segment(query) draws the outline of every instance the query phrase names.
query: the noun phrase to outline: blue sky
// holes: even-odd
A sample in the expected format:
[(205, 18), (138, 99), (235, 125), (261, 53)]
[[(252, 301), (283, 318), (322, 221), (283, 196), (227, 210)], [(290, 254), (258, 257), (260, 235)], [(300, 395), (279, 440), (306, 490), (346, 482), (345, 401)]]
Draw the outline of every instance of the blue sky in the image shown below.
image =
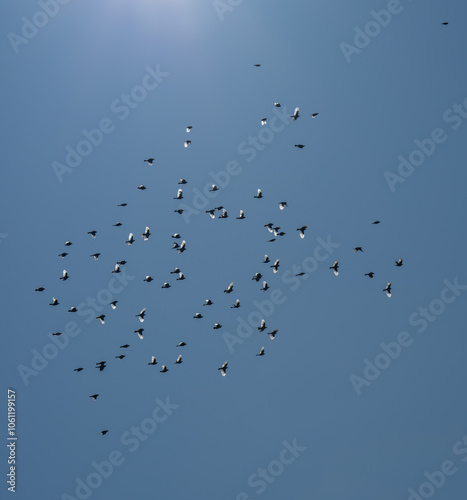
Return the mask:
[[(44, 491), (48, 498), (120, 499), (154, 494), (168, 498), (371, 500), (461, 498), (467, 487), (467, 406), (461, 388), (467, 374), (465, 361), (466, 251), (465, 223), (467, 76), (463, 63), (467, 44), (462, 23), (467, 7), (453, 1), (312, 2), (176, 0), (170, 2), (90, 0), (63, 4), (7, 2), (0, 20), (4, 74), (2, 81), (5, 155), (1, 191), (0, 247), (4, 296), (3, 329), (8, 340), (2, 363), (5, 397), (9, 387), (17, 393), (17, 495), (22, 500)], [(180, 233), (188, 248), (182, 255), (171, 249), (173, 233)], [(212, 220), (204, 211), (222, 205), (230, 218)], [(263, 226), (271, 221), (287, 234), (274, 241)], [(263, 293), (251, 276), (260, 271), (271, 288)], [(85, 152), (75, 166), (66, 162), (69, 149)], [(277, 275), (263, 261), (264, 254), (281, 261)], [(110, 271), (121, 258), (128, 261), (119, 280)], [(96, 472), (95, 465), (114, 460), (113, 472)], [(148, 314), (142, 325), (134, 316), (145, 306)], [(173, 267), (180, 267), (187, 279), (176, 282)], [(148, 225), (153, 235), (145, 243), (140, 235)], [(298, 105), (301, 117), (294, 123), (289, 116)], [(108, 362), (103, 373), (93, 367), (101, 359)], [(260, 318), (266, 318), (266, 332), (257, 332)], [(337, 259), (340, 267), (337, 278), (329, 268)], [(124, 244), (130, 231), (136, 235), (133, 246)], [(216, 369), (229, 360), (226, 378)], [(302, 241), (295, 228), (309, 225)], [(203, 196), (213, 182), (221, 189)], [(279, 328), (274, 342), (265, 333)], [(172, 200), (181, 186), (184, 200)], [(92, 318), (106, 313), (106, 325)], [(144, 340), (132, 332), (144, 326)], [(392, 298), (382, 291), (390, 280)], [(138, 426), (148, 432), (130, 437)], [(65, 268), (71, 279), (58, 280)], [(234, 292), (222, 293), (233, 280)], [(261, 187), (264, 199), (252, 198)], [(241, 208), (247, 219), (235, 220)], [(159, 365), (147, 366), (153, 354)], [(48, 306), (54, 295), (61, 305)], [(152, 168), (142, 161), (154, 156)], [(241, 308), (229, 308), (238, 297)], [(181, 352), (183, 364), (172, 364)], [(97, 263), (88, 255), (101, 252)], [(107, 303), (119, 300), (114, 312)], [(264, 345), (265, 357), (255, 356)], [(215, 303), (203, 308), (206, 297)], [(87, 396), (100, 393), (95, 403)], [(86, 232), (98, 230), (95, 240)]]

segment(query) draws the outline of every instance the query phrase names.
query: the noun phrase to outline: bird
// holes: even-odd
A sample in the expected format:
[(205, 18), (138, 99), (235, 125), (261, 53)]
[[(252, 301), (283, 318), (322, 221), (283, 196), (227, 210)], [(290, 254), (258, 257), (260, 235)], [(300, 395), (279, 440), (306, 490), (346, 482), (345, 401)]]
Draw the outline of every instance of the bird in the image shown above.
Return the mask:
[(266, 323), (265, 319), (262, 319), (259, 328), (258, 326), (258, 331), (263, 332), (266, 328)]
[(218, 324), (220, 323), (215, 323), (213, 327), (213, 329), (218, 329), (222, 328), (222, 325)]
[(263, 356), (265, 352), (265, 348), (263, 346), (260, 350), (260, 352), (255, 355), (257, 356)]
[(124, 207), (128, 205), (127, 203), (121, 203), (123, 204), (119, 204), (116, 206), (120, 207)]
[(279, 202), (279, 206), (280, 210), (284, 210), (284, 208), (288, 206), (287, 203), (288, 202)]
[(129, 244), (127, 245), (132, 245), (135, 240), (134, 241), (134, 237), (133, 233), (129, 233), (128, 241), (127, 239), (125, 242), (125, 243)]
[(57, 300), (54, 296), (52, 302), (53, 303), (51, 303), (48, 305), (54, 306), (59, 305), (59, 303), (58, 298)]
[(191, 146), (191, 140), (186, 140), (184, 143), (184, 147), (187, 148), (190, 144)]
[(302, 149), (306, 146), (305, 145), (301, 144), (295, 144), (294, 147), (296, 147), (300, 149)]
[(99, 368), (100, 371), (103, 371), (106, 367), (106, 361), (103, 361), (96, 363), (96, 368)]
[(155, 365), (157, 364), (156, 357), (154, 356), (151, 357), (151, 362), (148, 362), (148, 365)]
[(262, 278), (262, 274), (258, 272), (259, 273), (255, 273), (255, 274), (252, 278), (253, 281), (254, 279), (257, 283)]
[(181, 188), (179, 189), (178, 189), (176, 197), (172, 198), (175, 199), (183, 199), (183, 192)]
[(265, 255), (264, 258), (263, 263), (269, 263), (270, 261), (269, 257), (267, 256), (269, 255)]
[(74, 369), (74, 371), (79, 372), (83, 370), (83, 368), (81, 367)]
[(227, 288), (228, 289), (224, 290), (224, 293), (230, 294), (233, 290), (234, 284), (232, 281)]
[(178, 183), (180, 185), (188, 184), (187, 183), (187, 181), (183, 178), (181, 178)]
[(263, 195), (261, 189), (259, 189), (258, 188), (257, 193), (254, 197), (254, 198), (259, 199), (263, 197)]
[(160, 287), (163, 288), (169, 288), (172, 286), (167, 282), (166, 282)]
[(245, 219), (244, 211), (242, 210), (240, 210), (239, 216), (235, 218), (238, 219)]
[(373, 224), (380, 224), (380, 222), (381, 221), (377, 220), (373, 222), (371, 223)]
[(173, 246), (172, 249), (177, 249), (181, 246), (176, 242), (173, 242)]
[(300, 238), (303, 239), (305, 236), (305, 230), (309, 227), (306, 225), (304, 226), (300, 227), (302, 228), (297, 228), (297, 231), (299, 231)]
[(370, 277), (368, 278), (373, 279), (374, 275), (374, 272), (368, 272), (370, 273), (366, 273), (363, 275)]
[(273, 104), (275, 105), (273, 106), (277, 107), (281, 107), (281, 104), (277, 102)]
[(254, 64), (255, 67), (261, 67), (261, 64)]
[(177, 209), (175, 210), (174, 211), (174, 212), (179, 214), (183, 214), (184, 210), (182, 209)]
[(117, 306), (118, 300), (115, 300), (113, 301), (109, 304), (113, 310), (115, 310)]
[(198, 311), (193, 317), (193, 318), (198, 319), (204, 318), (203, 317)]
[(278, 267), (280, 266), (279, 261), (280, 263), (280, 259), (277, 259), (274, 264), (269, 267), (273, 268), (273, 272), (274, 274), (278, 272)]
[(260, 290), (263, 292), (267, 291), (269, 288), (269, 286), (266, 281), (263, 281), (263, 286)]
[(92, 399), (94, 400), (92, 401), (96, 401), (99, 396), (99, 394), (94, 394), (88, 397)]
[(75, 307), (73, 306), (66, 312), (76, 312), (79, 310)]
[(66, 241), (64, 245), (65, 246), (71, 246), (72, 244), (72, 242), (68, 241)]
[(66, 257), (68, 254), (67, 252), (63, 252), (63, 253), (57, 255), (60, 256), (62, 258)]
[(271, 234), (273, 231), (273, 223), (269, 223), (267, 224), (266, 224), (262, 227), (266, 227)]
[(282, 228), (278, 227), (275, 227), (277, 228), (273, 228), (273, 232), (274, 236), (281, 236), (285, 235), (285, 232), (279, 230)]
[(359, 252), (359, 251), (363, 253), (364, 253), (362, 247), (355, 247), (354, 250), (355, 253)]
[(183, 240), (179, 248), (178, 253), (181, 254), (186, 250), (186, 242), (187, 241)]
[(238, 298), (233, 305), (232, 304), (231, 308), (239, 308), (240, 306), (240, 302)]
[(213, 304), (212, 300), (210, 299), (205, 299), (205, 304), (204, 302), (203, 306), (208, 306)]
[(164, 373), (168, 371), (168, 367), (167, 369), (166, 365), (162, 365), (162, 370), (159, 371), (162, 373)]
[(142, 185), (138, 186), (137, 187), (138, 190), (142, 190), (142, 191), (147, 189), (146, 186)]
[(131, 346), (129, 344), (125, 344), (118, 347), (122, 348), (126, 348), (125, 349)]
[(215, 219), (215, 214), (214, 216), (215, 210), (216, 209), (212, 209), (210, 210), (206, 210), (205, 213), (208, 213), (212, 219)]
[(45, 290), (45, 288), (43, 287), (39, 287), (34, 290), (36, 292), (41, 292)]
[(293, 121), (297, 121), (295, 120), (300, 116), (299, 113), (299, 109), (297, 106), (294, 111), (294, 113), (291, 117)]
[(147, 162), (149, 166), (152, 166), (154, 161), (154, 158), (147, 158), (149, 159), (145, 159), (144, 162)]
[(186, 128), (186, 132), (189, 133), (193, 127), (191, 126), (187, 126)]
[(277, 333), (278, 333), (279, 329), (276, 329), (274, 330), (267, 335), (269, 335), (271, 340), (274, 340)]
[(62, 332), (55, 332), (51, 334), (54, 336), (58, 336), (62, 335)]
[(96, 254), (92, 254), (89, 256), (95, 258), (93, 259), (97, 261), (99, 257), (102, 254), (100, 253), (94, 253)]
[(315, 112), (316, 113), (311, 114), (311, 117), (314, 118), (317, 116), (318, 116), (319, 113)]
[(104, 326), (105, 322), (105, 319), (106, 315), (103, 314), (99, 316), (96, 316), (96, 319), (99, 319), (102, 325), (103, 324)]
[(154, 280), (153, 279), (151, 276), (146, 276), (143, 280), (143, 281), (148, 283)]
[(262, 120), (261, 118), (261, 125), (263, 126), (267, 124), (267, 118), (263, 118)]
[(225, 361), (222, 366), (219, 368), (217, 369), (221, 371), (222, 376), (225, 376), (228, 368), (228, 361)]
[(332, 266), (331, 265), (329, 269), (333, 269), (334, 274), (337, 276), (338, 276), (339, 272), (338, 273), (339, 262), (337, 261), (336, 260)]
[(382, 290), (385, 291), (386, 291), (388, 299), (389, 298), (391, 297), (391, 282), (388, 282), (388, 283), (385, 289)]
[(108, 430), (104, 430), (99, 433), (103, 436), (104, 436), (110, 431)]
[(178, 278), (175, 279), (178, 280), (184, 280), (185, 278), (184, 274), (181, 272), (180, 271)]
[(146, 316), (146, 308), (143, 308), (140, 312), (139, 314), (135, 315), (135, 317), (138, 317), (140, 322), (144, 322), (145, 314)]
[(440, 24), (444, 25), (448, 25), (448, 22), (443, 22)]
[(66, 270), (63, 270), (62, 275), (63, 276), (59, 278), (60, 280), (65, 281), (69, 278), (68, 274)]
[(179, 233), (173, 233), (175, 234), (171, 236), (171, 238), (178, 239), (182, 238), (181, 237)]
[(224, 209), (224, 207), (223, 206), (214, 207), (216, 208), (214, 209), (219, 211)]
[(119, 273), (121, 272), (119, 264), (116, 264), (114, 268), (115, 269), (110, 272), (112, 273)]
[(218, 191), (219, 189), (217, 185), (213, 184), (210, 190), (208, 191), (213, 192)]
[(116, 356), (115, 357), (115, 358), (121, 360), (125, 357), (127, 356), (123, 355), (118, 355)]
[(177, 347), (182, 347), (187, 345), (187, 343), (183, 341), (179, 342), (176, 346)]
[(150, 230), (148, 226), (147, 227), (146, 225), (145, 230), (141, 235), (142, 236), (144, 241), (147, 241), (150, 235), (151, 235)]
[(403, 259), (401, 258), (397, 260), (394, 265), (398, 267), (401, 267), (403, 264)]
[(97, 231), (95, 230), (93, 230), (86, 233), (89, 234), (94, 238), (96, 237), (97, 233)]
[(120, 265), (124, 265), (128, 262), (125, 260), (120, 260), (122, 261), (118, 261), (117, 264)]
[(303, 276), (307, 273), (303, 272), (301, 272), (295, 275), (297, 277)]
[(171, 270), (170, 274), (179, 274), (181, 272), (179, 268), (177, 267), (172, 271)]
[(139, 339), (143, 340), (143, 334), (144, 328), (139, 328), (139, 329), (134, 331), (134, 333), (137, 333), (139, 338)]
[(273, 242), (277, 240), (274, 238), (270, 239), (269, 238), (268, 242)]
[(223, 214), (218, 217), (219, 218), (228, 218), (228, 215), (227, 210), (223, 209), (222, 213)]
[(182, 362), (182, 355), (179, 355), (174, 363), (175, 364), (181, 364)]

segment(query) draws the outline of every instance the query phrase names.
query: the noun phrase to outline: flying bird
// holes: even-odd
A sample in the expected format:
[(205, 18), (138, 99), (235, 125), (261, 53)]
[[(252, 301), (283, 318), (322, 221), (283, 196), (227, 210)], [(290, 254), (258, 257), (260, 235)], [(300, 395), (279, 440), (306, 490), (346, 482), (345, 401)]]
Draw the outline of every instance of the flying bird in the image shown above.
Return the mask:
[(218, 329), (222, 328), (222, 325), (218, 324), (220, 323), (215, 323), (213, 327), (213, 329)]
[(151, 276), (146, 276), (143, 280), (143, 281), (148, 283), (154, 280), (153, 279)]
[(240, 302), (238, 298), (233, 305), (232, 304), (231, 308), (239, 308), (240, 306)]
[(263, 286), (260, 290), (263, 292), (267, 291), (269, 288), (269, 286), (266, 281), (263, 281)]
[(208, 213), (212, 219), (215, 219), (215, 209), (210, 209), (212, 210), (206, 210), (205, 213)]
[(183, 240), (179, 248), (178, 253), (181, 254), (186, 250), (186, 242), (187, 241)]
[(338, 273), (339, 262), (337, 261), (336, 260), (332, 266), (331, 265), (329, 269), (333, 269), (334, 274), (337, 276), (338, 276), (339, 272)]
[(172, 271), (171, 270), (170, 274), (178, 274), (182, 271), (179, 270), (181, 269), (177, 267)]
[(184, 273), (180, 272), (178, 278), (175, 279), (178, 280), (184, 280), (186, 279), (184, 275)]
[(127, 356), (124, 355), (119, 355), (115, 356), (115, 358), (121, 360)]
[(120, 265), (124, 265), (128, 262), (125, 260), (120, 260), (122, 261), (118, 261), (117, 264)]
[(93, 230), (86, 233), (89, 234), (94, 238), (96, 237), (97, 233), (97, 231), (95, 230)]
[(151, 357), (151, 362), (148, 362), (148, 365), (155, 365), (157, 364), (156, 357), (154, 356)]
[(255, 274), (252, 278), (253, 281), (254, 279), (257, 283), (262, 278), (262, 274), (258, 272), (259, 273), (255, 273)]
[(128, 205), (127, 203), (123, 203), (116, 206), (120, 207), (124, 207)]
[(83, 368), (81, 367), (74, 369), (74, 371), (79, 372), (83, 370)]
[(381, 221), (377, 220), (373, 222), (371, 223), (373, 224), (380, 224), (380, 222)]
[(184, 210), (182, 209), (177, 209), (175, 210), (174, 211), (174, 212), (179, 214), (183, 214)]
[(90, 398), (94, 401), (96, 401), (99, 396), (99, 394), (94, 394), (88, 397)]
[(277, 333), (278, 333), (279, 329), (275, 329), (277, 330), (274, 330), (267, 335), (269, 335), (271, 340), (274, 340)]
[(186, 128), (186, 132), (189, 133), (193, 127), (191, 126), (187, 126)]
[(314, 117), (318, 116), (319, 113), (313, 113), (311, 116), (312, 118), (316, 118)]
[(100, 253), (94, 253), (96, 254), (92, 254), (89, 256), (95, 258), (93, 259), (97, 261), (99, 257), (102, 254)]
[(140, 322), (144, 322), (145, 314), (146, 316), (146, 308), (143, 308), (140, 312), (139, 314), (135, 315), (135, 317), (138, 317)]
[(62, 332), (55, 332), (51, 334), (54, 336), (58, 336), (62, 335)]
[(113, 310), (115, 310), (117, 306), (118, 300), (115, 300), (113, 301), (109, 304)]
[(59, 301), (54, 297), (53, 298), (52, 303), (51, 303), (48, 305), (54, 306), (59, 305)]
[(228, 361), (225, 361), (222, 366), (219, 368), (217, 369), (221, 371), (222, 376), (225, 376), (228, 368)]
[(179, 233), (173, 233), (175, 234), (171, 236), (171, 238), (178, 239), (182, 238), (181, 237)]
[(70, 246), (73, 244), (69, 241), (65, 242), (64, 246)]
[(387, 293), (387, 297), (390, 298), (391, 296), (391, 282), (388, 282), (388, 283), (385, 289), (382, 290), (385, 291)]
[(177, 196), (172, 199), (183, 199), (183, 192), (181, 188), (177, 190)]
[(254, 64), (255, 67), (261, 67), (261, 64)]
[(106, 361), (102, 361), (97, 363), (96, 364), (96, 368), (100, 369), (99, 370), (99, 371), (103, 371), (106, 367)]
[(79, 310), (75, 307), (73, 306), (66, 312), (76, 312)]
[(403, 259), (401, 258), (397, 260), (394, 265), (398, 267), (401, 267), (403, 264)]
[(144, 328), (139, 328), (139, 329), (134, 331), (134, 333), (137, 333), (140, 340), (143, 340), (143, 334)]
[(210, 190), (208, 191), (213, 192), (218, 191), (219, 189), (217, 185), (213, 184)]
[(355, 253), (359, 252), (359, 251), (363, 253), (363, 251), (362, 247), (355, 247), (354, 250)]
[(265, 352), (265, 348), (263, 347), (262, 347), (259, 353), (256, 354), (256, 356), (263, 356)]
[(227, 210), (223, 209), (222, 213), (223, 214), (218, 217), (219, 218), (228, 218), (228, 215)]
[(258, 331), (263, 332), (266, 328), (266, 323), (265, 319), (262, 319), (259, 328), (258, 326)]
[(244, 211), (242, 210), (240, 210), (240, 213), (238, 217), (235, 218), (237, 219), (245, 219)]
[(279, 206), (280, 210), (284, 210), (284, 208), (288, 206), (287, 203), (288, 202), (279, 202)]
[(181, 364), (182, 362), (182, 355), (179, 355), (174, 363), (175, 364)]
[(110, 431), (108, 430), (104, 430), (99, 433), (103, 436), (104, 436)]
[(116, 264), (114, 270), (111, 271), (111, 273), (119, 273), (121, 272), (119, 264)]
[(269, 223), (267, 224), (266, 224), (262, 227), (266, 227), (271, 234), (273, 231), (273, 223)]
[(163, 288), (169, 288), (172, 286), (167, 282), (166, 282), (160, 287)]
[(63, 276), (59, 278), (60, 280), (65, 281), (69, 278), (68, 274), (66, 270), (63, 270), (62, 275)]
[(368, 278), (373, 279), (374, 275), (374, 272), (368, 272), (370, 273), (366, 273), (363, 275), (370, 277)]
[(188, 184), (187, 183), (187, 181), (183, 178), (182, 177), (178, 183), (180, 185)]
[(145, 230), (141, 235), (142, 236), (144, 241), (147, 241), (150, 235), (151, 235), (150, 230), (148, 226), (147, 227), (146, 225)]
[(41, 287), (37, 288), (33, 291), (37, 292), (41, 292), (45, 290), (45, 289), (44, 287)]
[(147, 189), (146, 186), (142, 185), (138, 186), (137, 187), (138, 190), (142, 190), (142, 191)]
[(224, 293), (228, 293), (228, 294), (232, 292), (233, 290), (234, 284), (235, 283), (231, 282), (226, 290), (224, 290)]
[(122, 348), (126, 348), (125, 349), (131, 346), (129, 344), (125, 344), (118, 347)]
[(103, 314), (99, 316), (96, 316), (96, 319), (100, 320), (101, 324), (104, 325), (105, 323), (105, 319), (106, 315), (104, 314)]
[(149, 159), (145, 159), (144, 162), (147, 162), (149, 166), (152, 166), (154, 161), (154, 158), (147, 158)]
[(267, 118), (263, 118), (262, 120), (261, 118), (261, 125), (263, 126), (267, 124)]
[(263, 263), (269, 263), (270, 261), (269, 257), (267, 256), (269, 255), (265, 255), (264, 258)]
[(258, 188), (257, 193), (254, 197), (254, 198), (259, 199), (263, 197), (261, 189), (259, 189)]
[(296, 147), (300, 149), (302, 149), (306, 146), (305, 145), (301, 144), (295, 144), (294, 147)]
[(125, 243), (129, 244), (127, 245), (132, 245), (135, 240), (134, 241), (134, 237), (133, 233), (129, 233), (128, 241), (127, 239), (125, 242)]
[(299, 109), (297, 106), (294, 111), (294, 113), (291, 117), (293, 121), (296, 121), (300, 115), (299, 114)]
[(278, 269), (280, 265), (280, 263), (279, 265), (280, 259), (277, 259), (274, 264), (269, 267), (273, 268), (273, 272), (274, 274), (278, 272)]
[(162, 365), (162, 370), (159, 371), (162, 373), (164, 373), (168, 371), (168, 367), (167, 369), (166, 365)]
[(273, 106), (277, 107), (281, 107), (281, 104), (277, 102), (273, 104), (275, 105)]
[(187, 343), (183, 341), (179, 343), (175, 346), (178, 347), (182, 347), (187, 345)]
[(62, 258), (66, 257), (68, 254), (67, 252), (63, 252), (63, 253), (57, 255), (60, 256)]
[(203, 317), (198, 311), (193, 317), (193, 318), (198, 319), (204, 318)]
[(184, 143), (184, 147), (187, 148), (190, 144), (191, 146), (191, 140), (186, 140)]
[(204, 306), (208, 306), (213, 304), (212, 300), (210, 299), (206, 299), (204, 304), (202, 305)]
[(303, 227), (297, 229), (297, 231), (299, 231), (300, 238), (303, 239), (305, 236), (305, 231), (308, 227), (306, 224), (305, 226), (301, 226)]

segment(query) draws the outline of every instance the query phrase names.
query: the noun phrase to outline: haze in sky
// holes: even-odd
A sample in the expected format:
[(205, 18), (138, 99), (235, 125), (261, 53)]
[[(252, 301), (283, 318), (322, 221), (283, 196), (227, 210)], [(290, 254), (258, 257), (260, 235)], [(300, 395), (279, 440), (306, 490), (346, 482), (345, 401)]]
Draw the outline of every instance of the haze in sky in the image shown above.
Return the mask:
[[(4, 161), (2, 170), (0, 240), (4, 349), (2, 359), (4, 443), (7, 439), (8, 388), (15, 392), (15, 498), (124, 500), (128, 498), (205, 499), (387, 500), (464, 499), (467, 486), (466, 328), (467, 275), (465, 267), (467, 84), (465, 22), (467, 7), (463, 2), (426, 0), (299, 1), (253, 0), (89, 1), (4, 2), (1, 29)], [(10, 450), (4, 445), (2, 461), (6, 478)], [(1, 497), (11, 492), (4, 478)], [(302, 239), (297, 229), (307, 225)], [(338, 260), (338, 276), (331, 268)], [(391, 298), (384, 290), (391, 282)]]

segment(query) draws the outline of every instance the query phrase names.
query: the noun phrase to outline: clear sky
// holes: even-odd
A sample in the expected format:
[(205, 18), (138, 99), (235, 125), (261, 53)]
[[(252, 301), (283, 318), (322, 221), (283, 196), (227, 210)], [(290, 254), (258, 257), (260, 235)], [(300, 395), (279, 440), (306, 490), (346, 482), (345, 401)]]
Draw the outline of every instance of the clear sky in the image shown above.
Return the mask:
[[(302, 1), (224, 0), (9, 2), (4, 3), (1, 18), (3, 150), (0, 239), (4, 347), (2, 357), (4, 444), (6, 440), (7, 388), (17, 391), (17, 498), (82, 499), (166, 498), (331, 500), (462, 499), (467, 487), (466, 314), (467, 282), (465, 260), (467, 88), (465, 19), (467, 6), (455, 0)], [(230, 217), (212, 220), (204, 210), (224, 206)], [(266, 224), (271, 222), (287, 233), (272, 242)], [(251, 276), (261, 272), (271, 288), (263, 293)], [(171, 250), (176, 232), (186, 241), (186, 252)], [(117, 260), (127, 260), (119, 275), (110, 273)], [(176, 281), (173, 268), (179, 267), (187, 279)], [(8, 448), (4, 447), (1, 469), (6, 473)], [(146, 243), (140, 235), (148, 225), (152, 234)], [(301, 116), (294, 122), (289, 117), (298, 105)], [(131, 231), (137, 240), (131, 247), (125, 243)], [(147, 308), (144, 324), (134, 316)], [(94, 366), (105, 359), (107, 366), (101, 373)], [(338, 259), (338, 277), (328, 268)], [(308, 225), (304, 240), (295, 229)], [(278, 274), (268, 267), (280, 258)], [(228, 360), (226, 377), (217, 369)], [(264, 333), (257, 329), (262, 318), (267, 321)], [(382, 290), (392, 282), (391, 298)], [(144, 326), (143, 341), (134, 331)], [(279, 329), (273, 342), (266, 333)], [(222, 293), (233, 280), (233, 293)], [(94, 318), (105, 313), (105, 326)], [(9, 493), (4, 479), (0, 496)], [(58, 280), (66, 268), (69, 280)], [(147, 366), (153, 354), (159, 364)], [(183, 200), (173, 199), (182, 187)], [(264, 198), (253, 199), (258, 187)], [(241, 208), (247, 218), (236, 219)], [(154, 157), (152, 167), (142, 160)], [(173, 364), (180, 353), (184, 363)], [(230, 308), (237, 298), (242, 307)], [(265, 356), (255, 356), (264, 345)]]

